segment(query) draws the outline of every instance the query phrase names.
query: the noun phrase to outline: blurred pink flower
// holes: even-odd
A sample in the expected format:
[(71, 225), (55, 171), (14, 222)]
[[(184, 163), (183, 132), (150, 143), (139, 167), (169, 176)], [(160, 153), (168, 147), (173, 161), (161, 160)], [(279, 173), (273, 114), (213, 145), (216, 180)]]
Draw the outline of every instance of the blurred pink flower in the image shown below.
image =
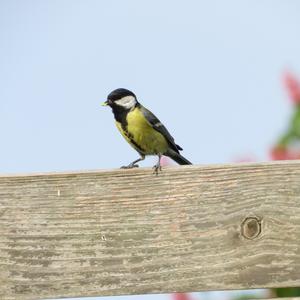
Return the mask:
[(172, 295), (173, 300), (192, 300), (188, 294), (186, 293), (176, 293)]
[(286, 87), (290, 97), (294, 104), (299, 104), (300, 102), (300, 83), (298, 79), (290, 72), (286, 72), (284, 75), (284, 83)]
[(271, 149), (270, 154), (271, 159), (274, 160), (287, 160), (300, 159), (300, 152), (295, 150), (291, 150), (283, 147), (277, 146), (275, 146), (275, 147)]
[(167, 157), (166, 156), (162, 156), (161, 161), (161, 166), (167, 166), (172, 165), (172, 164), (171, 160)]

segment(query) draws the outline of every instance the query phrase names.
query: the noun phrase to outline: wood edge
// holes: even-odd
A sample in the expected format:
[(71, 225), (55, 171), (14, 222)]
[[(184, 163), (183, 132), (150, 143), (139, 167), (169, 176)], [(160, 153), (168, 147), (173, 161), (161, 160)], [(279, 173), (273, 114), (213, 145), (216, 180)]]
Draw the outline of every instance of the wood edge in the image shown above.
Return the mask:
[[(147, 172), (152, 171), (152, 167), (141, 167), (143, 168), (127, 169), (93, 169), (83, 170), (57, 171), (43, 172), (21, 173), (6, 173), (0, 174), (0, 178), (21, 177), (32, 177), (55, 176), (78, 175), (95, 174), (103, 174), (107, 173), (119, 175), (126, 174), (143, 173)], [(300, 160), (281, 160), (279, 161), (274, 161), (252, 162), (245, 162), (212, 164), (186, 165), (182, 165), (166, 166), (162, 168), (172, 172), (182, 170), (214, 170), (228, 168), (251, 167), (263, 167), (277, 165), (287, 166), (298, 165), (300, 166)]]

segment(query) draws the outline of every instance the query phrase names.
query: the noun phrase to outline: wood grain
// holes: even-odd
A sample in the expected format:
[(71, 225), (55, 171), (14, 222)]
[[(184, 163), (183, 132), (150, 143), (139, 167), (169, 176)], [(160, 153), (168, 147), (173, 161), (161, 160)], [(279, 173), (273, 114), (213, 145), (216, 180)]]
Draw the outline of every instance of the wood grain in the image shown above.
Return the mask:
[(76, 173), (0, 176), (0, 299), (43, 299), (48, 298), (155, 293), (213, 290), (300, 286), (300, 161), (272, 163), (174, 167), (166, 168), (156, 177), (150, 169), (80, 172)]

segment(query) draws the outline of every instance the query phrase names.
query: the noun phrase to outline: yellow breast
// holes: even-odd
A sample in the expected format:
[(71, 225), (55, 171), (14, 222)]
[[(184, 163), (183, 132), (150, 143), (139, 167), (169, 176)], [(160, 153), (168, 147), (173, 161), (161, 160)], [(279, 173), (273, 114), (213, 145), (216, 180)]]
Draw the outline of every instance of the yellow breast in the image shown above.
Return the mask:
[(145, 155), (158, 154), (164, 154), (168, 148), (168, 144), (166, 140), (163, 135), (154, 129), (151, 125), (146, 119), (141, 111), (137, 108), (136, 108), (127, 114), (127, 132), (124, 132), (122, 128), (120, 123), (116, 122), (117, 127), (126, 140), (138, 151)]

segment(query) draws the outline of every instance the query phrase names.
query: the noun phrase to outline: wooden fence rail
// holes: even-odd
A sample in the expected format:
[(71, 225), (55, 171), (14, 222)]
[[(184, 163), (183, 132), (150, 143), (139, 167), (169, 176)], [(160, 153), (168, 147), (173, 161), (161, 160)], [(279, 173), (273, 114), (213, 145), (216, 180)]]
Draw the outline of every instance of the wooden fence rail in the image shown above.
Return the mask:
[(33, 299), (154, 293), (181, 291), (218, 290), (300, 286), (300, 161), (207, 166), (166, 167), (158, 176), (153, 175), (151, 169), (143, 169), (26, 175), (0, 176), (0, 299)]

